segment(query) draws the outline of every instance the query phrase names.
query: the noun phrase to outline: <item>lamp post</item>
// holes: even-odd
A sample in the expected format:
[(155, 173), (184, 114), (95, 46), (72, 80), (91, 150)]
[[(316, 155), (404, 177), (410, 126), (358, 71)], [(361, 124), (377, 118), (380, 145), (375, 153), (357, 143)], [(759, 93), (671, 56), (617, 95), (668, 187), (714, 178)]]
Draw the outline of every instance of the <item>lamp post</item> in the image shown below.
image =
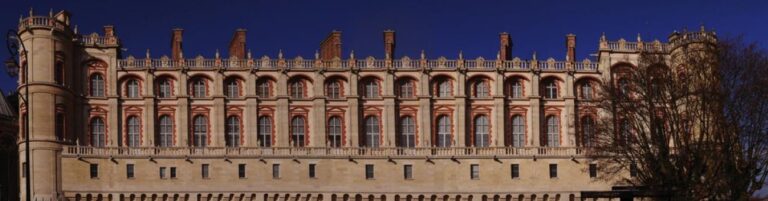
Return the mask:
[[(7, 31), (6, 39), (6, 43), (10, 56), (5, 62), (7, 74), (11, 77), (17, 77), (21, 68), (22, 70), (24, 78), (19, 88), (24, 87), (24, 95), (20, 97), (26, 109), (27, 113), (24, 117), (23, 133), (25, 146), (25, 164), (23, 168), (25, 173), (26, 199), (27, 201), (31, 201), (31, 196), (30, 163), (30, 147), (29, 124), (29, 116), (28, 112), (31, 106), (28, 102), (29, 94), (28, 86), (27, 84), (29, 80), (27, 51), (20, 36), (16, 30), (11, 29)], [(19, 56), (24, 56), (24, 61), (23, 66), (19, 64)]]

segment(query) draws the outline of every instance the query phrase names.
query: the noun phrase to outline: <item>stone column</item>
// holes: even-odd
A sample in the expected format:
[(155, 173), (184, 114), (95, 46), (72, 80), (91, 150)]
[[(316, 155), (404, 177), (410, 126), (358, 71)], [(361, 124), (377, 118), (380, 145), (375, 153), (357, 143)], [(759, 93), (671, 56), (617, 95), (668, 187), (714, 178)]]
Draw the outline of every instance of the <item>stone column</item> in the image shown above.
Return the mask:
[(419, 107), (417, 120), (418, 136), (418, 142), (417, 147), (427, 147), (432, 146), (431, 137), (433, 132), (431, 127), (432, 123), (431, 98), (430, 89), (431, 87), (430, 82), (430, 78), (429, 74), (425, 72), (421, 74), (419, 81), (419, 90), (417, 90), (419, 101)]
[(274, 146), (281, 147), (289, 146), (289, 124), (290, 118), (288, 100), (287, 89), (287, 85), (288, 77), (285, 73), (281, 73), (278, 78), (276, 87), (276, 93), (277, 103), (274, 120), (273, 118), (275, 129), (275, 142)]
[(565, 103), (565, 114), (561, 118), (561, 129), (567, 132), (561, 132), (566, 135), (562, 137), (563, 141), (560, 146), (576, 146), (575, 127), (575, 123), (577, 118), (575, 111), (574, 77), (572, 73), (568, 73), (566, 77), (565, 84), (565, 97), (564, 95)]
[(213, 92), (213, 105), (211, 111), (208, 118), (210, 126), (209, 137), (210, 146), (217, 146), (215, 147), (225, 146), (225, 129), (226, 107), (223, 92), (223, 84), (224, 76), (220, 73), (216, 73), (212, 85), (213, 89), (209, 89)]
[(255, 91), (256, 83), (258, 78), (254, 73), (250, 73), (245, 81), (245, 92), (246, 102), (245, 113), (243, 118), (243, 122), (245, 122), (244, 128), (244, 132), (245, 142), (243, 146), (248, 146), (253, 147), (258, 145), (258, 116), (259, 118), (258, 109), (258, 102)]
[(396, 128), (396, 118), (397, 120), (395, 109), (396, 111), (394, 88), (395, 84), (393, 72), (387, 72), (383, 85), (383, 89), (384, 107), (384, 111), (382, 119), (383, 129), (383, 133), (382, 131), (384, 141), (381, 144), (382, 146), (387, 147), (393, 147), (397, 144), (395, 142)]
[(359, 129), (361, 115), (360, 114), (360, 109), (358, 91), (358, 83), (359, 75), (355, 72), (350, 72), (348, 78), (349, 76), (349, 95), (347, 96), (347, 100), (349, 104), (347, 120), (347, 127), (349, 132), (346, 133), (348, 139), (347, 144), (350, 147), (359, 147), (360, 127)]
[(145, 72), (144, 89), (143, 88), (144, 106), (145, 110), (143, 114), (143, 133), (144, 135), (142, 141), (143, 141), (142, 146), (154, 146), (157, 140), (155, 134), (156, 130), (155, 123), (156, 111), (154, 97), (154, 74), (150, 72)]
[(491, 136), (492, 144), (488, 146), (504, 146), (505, 138), (505, 124), (506, 120), (505, 103), (503, 90), (504, 84), (504, 76), (503, 72), (499, 72), (496, 77), (495, 84), (493, 88), (494, 106), (491, 119), (491, 123), (493, 130)]
[(456, 82), (453, 93), (455, 98), (455, 110), (453, 120), (454, 127), (452, 147), (459, 146), (465, 146), (467, 130), (466, 119), (468, 118), (467, 109), (466, 111), (467, 104), (466, 87), (466, 76), (465, 72), (460, 72), (463, 70), (457, 70), (455, 76), (456, 74)]
[(178, 98), (178, 108), (176, 108), (176, 117), (175, 124), (179, 126), (177, 126), (176, 139), (177, 139), (176, 146), (190, 146), (189, 137), (189, 123), (192, 118), (189, 113), (189, 105), (188, 86), (188, 75), (185, 71), (179, 74), (178, 86), (175, 94)]
[(540, 75), (537, 73), (532, 73), (531, 78), (531, 87), (527, 88), (530, 95), (530, 109), (528, 121), (528, 133), (530, 133), (528, 141), (529, 141), (528, 146), (541, 146), (540, 141), (540, 133), (541, 129), (540, 125), (541, 117), (541, 98), (539, 94), (539, 83)]
[(325, 74), (316, 71), (314, 81), (314, 92), (313, 107), (311, 111), (311, 118), (308, 118), (309, 122), (312, 126), (310, 137), (311, 139), (309, 142), (311, 147), (325, 147), (326, 143), (326, 121), (325, 117), (326, 107), (326, 103), (324, 90), (325, 82)]

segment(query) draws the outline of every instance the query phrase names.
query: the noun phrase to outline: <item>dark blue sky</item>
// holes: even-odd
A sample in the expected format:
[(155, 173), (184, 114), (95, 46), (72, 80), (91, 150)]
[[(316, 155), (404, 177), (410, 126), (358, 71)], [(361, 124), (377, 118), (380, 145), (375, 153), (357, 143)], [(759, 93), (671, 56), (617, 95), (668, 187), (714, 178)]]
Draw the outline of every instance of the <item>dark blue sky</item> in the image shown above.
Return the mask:
[[(435, 58), (439, 56), (454, 57), (462, 49), (466, 58), (484, 57), (494, 59), (498, 48), (498, 32), (510, 32), (514, 42), (513, 56), (529, 59), (535, 50), (540, 59), (551, 57), (564, 59), (564, 36), (569, 33), (577, 34), (577, 59), (584, 59), (596, 50), (600, 33), (604, 31), (610, 40), (625, 38), (633, 41), (639, 32), (645, 40), (664, 39), (673, 31), (685, 28), (696, 29), (702, 24), (715, 29), (719, 35), (743, 35), (747, 41), (756, 41), (764, 45), (768, 40), (768, 1), (536, 1), (522, 2), (500, 1), (426, 1), (416, 0), (394, 1), (232, 1), (61, 1), (14, 0), (4, 3), (0, 10), (0, 29), (15, 28), (20, 14), (26, 16), (31, 6), (37, 14), (47, 15), (50, 9), (56, 11), (64, 9), (74, 14), (73, 23), (78, 25), (81, 33), (101, 32), (102, 25), (113, 24), (128, 53), (142, 57), (147, 49), (151, 49), (153, 57), (170, 54), (170, 30), (175, 27), (185, 28), (184, 49), (186, 58), (200, 54), (211, 58), (217, 48), (224, 54), (235, 28), (248, 29), (248, 46), (255, 56), (269, 55), (274, 58), (280, 48), (290, 58), (300, 55), (311, 59), (319, 43), (330, 31), (336, 29), (343, 32), (343, 50), (345, 57), (354, 49), (356, 57), (373, 56), (383, 58), (382, 30), (393, 29), (397, 31), (397, 54), (418, 57), (420, 50), (424, 49), (428, 57)], [(0, 89), (7, 91), (15, 89), (15, 82), (5, 74), (3, 68), (0, 78)], [(0, 53), (3, 60), (9, 56), (4, 49)]]

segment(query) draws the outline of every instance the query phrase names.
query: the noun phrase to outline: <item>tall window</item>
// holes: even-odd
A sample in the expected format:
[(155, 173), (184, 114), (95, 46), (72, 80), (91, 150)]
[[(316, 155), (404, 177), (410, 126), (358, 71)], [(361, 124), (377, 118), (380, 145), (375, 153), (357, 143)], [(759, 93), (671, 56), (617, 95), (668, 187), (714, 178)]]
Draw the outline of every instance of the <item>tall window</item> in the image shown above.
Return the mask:
[(64, 67), (62, 62), (56, 62), (54, 69), (54, 79), (56, 84), (63, 85), (64, 75)]
[(201, 78), (197, 79), (194, 79), (192, 85), (192, 89), (193, 91), (192, 96), (198, 98), (206, 97), (207, 95), (207, 89), (205, 80), (204, 80)]
[(618, 83), (619, 93), (620, 98), (627, 98), (627, 97), (629, 94), (629, 81), (626, 79), (619, 79)]
[(452, 95), (452, 85), (450, 80), (439, 80), (437, 83), (437, 96), (440, 97), (451, 97)]
[(226, 135), (225, 139), (227, 148), (228, 147), (237, 147), (239, 146), (240, 136), (240, 119), (236, 116), (231, 116), (227, 118), (226, 129)]
[(442, 115), (438, 117), (438, 130), (435, 142), (438, 147), (450, 147), (451, 143), (451, 122), (450, 117), (449, 117), (445, 115)]
[(301, 116), (297, 116), (292, 119), (291, 124), (291, 140), (292, 146), (297, 147), (303, 147), (305, 144), (305, 118)]
[(558, 147), (560, 143), (559, 142), (559, 121), (558, 117), (554, 116), (549, 116), (546, 118), (547, 126), (546, 134), (547, 142), (547, 146), (552, 147)]
[(520, 115), (514, 115), (512, 119), (512, 146), (517, 147), (523, 147), (525, 143), (525, 119)]
[(370, 116), (365, 118), (365, 127), (366, 137), (365, 142), (366, 142), (365, 146), (374, 148), (379, 146), (380, 142), (380, 134), (379, 121), (377, 117), (375, 116)]
[(489, 124), (488, 119), (486, 116), (482, 115), (474, 119), (475, 128), (474, 129), (474, 146), (479, 147), (487, 147), (489, 144)]
[(582, 118), (581, 122), (582, 136), (582, 145), (586, 147), (590, 147), (593, 146), (594, 132), (594, 122), (592, 118), (588, 116)]
[(272, 123), (270, 117), (266, 116), (260, 116), (258, 120), (258, 136), (259, 146), (262, 147), (270, 147), (272, 143)]
[(192, 138), (193, 142), (193, 146), (198, 147), (205, 147), (207, 143), (207, 137), (208, 121), (206, 117), (202, 115), (198, 115), (194, 117), (193, 122), (193, 134)]
[(593, 92), (591, 84), (587, 82), (586, 82), (581, 85), (581, 98), (584, 100), (591, 100), (592, 98)]
[(548, 99), (554, 99), (558, 98), (558, 89), (557, 85), (554, 80), (551, 80), (545, 83), (544, 97)]
[(378, 98), (379, 96), (379, 86), (377, 81), (375, 80), (370, 80), (364, 83), (364, 97), (367, 98)]
[(139, 84), (138, 80), (134, 79), (131, 79), (126, 82), (126, 97), (131, 98), (135, 98), (139, 97)]
[(105, 144), (105, 127), (104, 122), (102, 118), (97, 117), (92, 119), (90, 124), (91, 140), (91, 146), (98, 147), (103, 147)]
[(414, 94), (414, 85), (413, 81), (409, 80), (402, 80), (399, 87), (399, 94), (398, 94), (400, 98), (413, 98)]
[(333, 147), (340, 147), (341, 145), (342, 123), (342, 121), (340, 117), (334, 116), (329, 119), (328, 126), (328, 146)]
[(160, 127), (159, 128), (159, 140), (158, 142), (159, 146), (164, 147), (169, 147), (173, 145), (173, 121), (171, 117), (167, 115), (164, 115), (160, 117), (159, 122)]
[(104, 96), (105, 84), (104, 79), (101, 74), (94, 74), (91, 76), (90, 83), (90, 95), (96, 97), (102, 97)]
[(167, 98), (172, 96), (172, 92), (171, 81), (168, 79), (161, 79), (158, 83), (158, 94), (157, 94), (159, 98)]
[(260, 80), (257, 84), (257, 89), (256, 87), (257, 93), (257, 95), (262, 98), (266, 98), (271, 97), (271, 85), (269, 80)]
[(138, 117), (134, 116), (129, 116), (127, 122), (127, 146), (132, 147), (136, 147), (140, 146), (140, 121)]
[(239, 84), (238, 80), (234, 79), (231, 79), (227, 82), (226, 87), (226, 96), (229, 98), (239, 98), (239, 93), (240, 89), (239, 88)]
[(474, 97), (481, 98), (487, 97), (490, 95), (489, 91), (489, 87), (487, 81), (483, 80), (479, 80), (474, 84), (474, 88), (475, 92)]
[(291, 83), (290, 88), (291, 89), (290, 92), (292, 98), (294, 98), (299, 99), (304, 98), (304, 85), (302, 81), (295, 81)]
[(415, 126), (413, 117), (409, 116), (405, 116), (401, 118), (401, 130), (400, 134), (401, 134), (399, 141), (399, 146), (402, 147), (415, 147)]
[(619, 124), (619, 136), (618, 137), (620, 141), (620, 143), (627, 144), (629, 141), (631, 137), (631, 128), (629, 122), (626, 120), (621, 120)]
[(513, 80), (509, 86), (509, 90), (508, 95), (512, 97), (513, 98), (522, 98), (523, 96), (523, 88), (521, 80)]
[(328, 98), (335, 99), (341, 98), (341, 90), (340, 83), (337, 81), (332, 81), (326, 84), (326, 95)]
[(56, 113), (55, 120), (55, 133), (57, 140), (61, 140), (63, 141), (65, 137), (65, 118), (64, 114), (60, 113)]

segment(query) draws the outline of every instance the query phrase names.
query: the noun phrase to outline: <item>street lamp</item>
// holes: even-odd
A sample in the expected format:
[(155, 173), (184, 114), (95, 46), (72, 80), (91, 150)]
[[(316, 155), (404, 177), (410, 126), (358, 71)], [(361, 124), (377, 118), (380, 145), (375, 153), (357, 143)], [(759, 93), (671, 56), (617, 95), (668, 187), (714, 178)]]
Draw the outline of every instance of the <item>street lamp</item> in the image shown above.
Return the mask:
[[(25, 106), (27, 112), (30, 111), (31, 104), (27, 102), (29, 96), (29, 92), (27, 82), (29, 81), (29, 77), (27, 61), (27, 51), (17, 31), (12, 29), (6, 33), (6, 43), (10, 56), (10, 58), (5, 61), (6, 71), (10, 77), (17, 77), (21, 68), (23, 68), (24, 75), (23, 83), (20, 83), (19, 90), (23, 85), (24, 89), (24, 96), (19, 96)], [(27, 113), (24, 117), (23, 133), (25, 146), (25, 163), (24, 167), (26, 187), (26, 200), (31, 201), (31, 186), (30, 173), (31, 175), (30, 166), (31, 166), (30, 159), (30, 147), (29, 124), (29, 114)], [(25, 61), (21, 67), (18, 60), (19, 56), (23, 56)]]

